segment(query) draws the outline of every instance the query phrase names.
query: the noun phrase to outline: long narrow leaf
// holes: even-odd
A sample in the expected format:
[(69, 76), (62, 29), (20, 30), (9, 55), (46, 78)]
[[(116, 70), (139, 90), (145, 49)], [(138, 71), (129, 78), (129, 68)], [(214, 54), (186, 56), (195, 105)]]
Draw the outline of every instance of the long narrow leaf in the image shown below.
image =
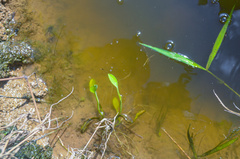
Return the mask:
[(226, 32), (231, 19), (232, 14), (235, 7), (235, 5), (234, 5), (227, 19), (227, 20), (221, 30), (220, 33), (219, 33), (217, 38), (212, 49), (212, 51), (210, 55), (207, 63), (206, 68), (208, 70), (217, 53), (222, 43)]
[(219, 151), (227, 147), (232, 144), (236, 141), (238, 140), (238, 138), (234, 138), (236, 139), (233, 139), (229, 141), (226, 142), (226, 143), (219, 145), (216, 147), (206, 152), (201, 155), (198, 156), (200, 157), (204, 157)]
[(190, 135), (190, 131), (189, 130), (191, 125), (189, 125), (187, 132), (187, 137), (192, 151), (194, 156), (194, 159), (197, 159), (197, 155), (194, 144), (193, 139), (194, 138)]
[(170, 58), (183, 63), (188, 65), (194, 67), (204, 70), (205, 70), (205, 68), (196, 63), (190, 59), (182, 55), (178, 54), (174, 52), (169, 51), (155, 47), (142, 43), (138, 43), (141, 45), (151, 49)]

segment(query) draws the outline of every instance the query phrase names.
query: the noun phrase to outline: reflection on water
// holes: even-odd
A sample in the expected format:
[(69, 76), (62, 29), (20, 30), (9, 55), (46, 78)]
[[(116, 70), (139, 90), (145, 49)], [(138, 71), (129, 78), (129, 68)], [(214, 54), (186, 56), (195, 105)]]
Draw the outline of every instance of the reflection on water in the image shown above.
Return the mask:
[[(75, 129), (87, 118), (97, 116), (96, 103), (93, 96), (88, 90), (88, 83), (91, 78), (96, 79), (98, 86), (98, 93), (101, 104), (108, 117), (112, 117), (115, 113), (112, 107), (112, 98), (118, 94), (107, 78), (107, 73), (112, 73), (118, 78), (120, 92), (123, 96), (123, 112), (128, 113), (132, 117), (141, 109), (147, 110), (130, 129), (143, 137), (143, 139), (133, 135), (134, 146), (139, 152), (135, 154), (137, 158), (186, 158), (183, 154), (161, 130), (161, 126), (191, 155), (186, 137), (187, 127), (191, 124), (191, 131), (198, 135), (194, 138), (198, 153), (200, 154), (216, 146), (238, 122), (232, 123), (233, 118), (239, 120), (224, 112), (211, 90), (216, 89), (224, 100), (229, 100), (229, 91), (208, 74), (200, 70), (196, 70), (178, 63), (149, 50), (140, 47), (137, 43), (141, 41), (156, 46), (165, 46), (166, 41), (170, 39), (174, 41), (174, 51), (184, 54), (204, 66), (211, 51), (214, 42), (222, 26), (218, 18), (219, 7), (208, 1), (190, 1), (186, 0), (180, 1), (176, 0), (168, 1), (147, 0), (129, 1), (114, 1), (110, 0), (102, 1), (56, 0), (48, 1), (34, 0), (31, 4), (37, 11), (39, 20), (44, 28), (48, 43), (52, 46), (53, 51), (45, 56), (44, 60), (39, 63), (39, 69), (51, 88), (51, 97), (54, 102), (68, 93), (71, 87), (75, 86), (75, 92), (71, 97), (57, 108), (56, 115), (70, 114), (73, 109), (75, 114), (71, 121), (73, 125), (62, 139), (65, 145), (69, 145), (73, 147), (83, 147), (87, 140)], [(240, 85), (236, 78), (239, 77), (239, 40), (238, 31), (239, 17), (233, 13), (233, 20), (228, 30), (229, 35), (225, 39), (218, 55), (211, 66), (210, 70), (234, 88), (238, 89)], [(238, 143), (209, 158), (223, 157), (221, 158), (230, 158), (238, 156)]]

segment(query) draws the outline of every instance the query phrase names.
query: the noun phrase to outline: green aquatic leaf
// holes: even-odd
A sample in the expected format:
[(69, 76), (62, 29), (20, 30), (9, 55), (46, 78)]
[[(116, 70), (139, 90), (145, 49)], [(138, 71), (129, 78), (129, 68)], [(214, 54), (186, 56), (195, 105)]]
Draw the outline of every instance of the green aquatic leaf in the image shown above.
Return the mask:
[(212, 51), (208, 59), (207, 66), (206, 64), (206, 69), (208, 70), (217, 53), (222, 43), (226, 32), (232, 16), (233, 11), (235, 7), (235, 5), (234, 5), (227, 19), (227, 20), (221, 30), (220, 33), (219, 33), (217, 38), (212, 49)]
[(189, 130), (191, 125), (189, 125), (187, 132), (187, 136), (190, 146), (191, 149), (193, 153), (194, 157), (194, 159), (197, 159), (197, 155), (194, 144), (193, 139), (193, 135), (190, 135), (190, 131)]
[(204, 157), (219, 151), (227, 147), (232, 144), (236, 141), (238, 140), (238, 138), (234, 138), (236, 139), (233, 139), (224, 143), (225, 144), (221, 144), (206, 152), (201, 155), (198, 156), (200, 157)]
[(89, 83), (89, 88), (90, 92), (95, 93), (96, 91), (98, 86), (97, 85), (95, 80), (93, 79), (91, 79)]
[(81, 133), (84, 133), (87, 129), (91, 123), (92, 121), (92, 119), (88, 119), (88, 121), (87, 119), (81, 127)]
[(115, 96), (113, 99), (113, 105), (117, 113), (119, 113), (119, 105), (120, 107), (119, 101)]
[(182, 55), (178, 54), (175, 52), (173, 52), (166, 50), (151, 46), (152, 45), (148, 45), (143, 43), (138, 43), (141, 45), (151, 49), (170, 58), (183, 63), (193, 67), (198, 68), (204, 70), (205, 70), (205, 68), (195, 62), (188, 58)]
[(135, 116), (134, 120), (132, 121), (136, 121), (137, 118), (145, 112), (145, 110), (142, 110), (138, 112)]
[(122, 97), (119, 91), (117, 78), (113, 75), (112, 74), (108, 74), (109, 79), (112, 84), (116, 87), (120, 102), (120, 104), (119, 108), (120, 106), (119, 110), (119, 114), (121, 114), (122, 110)]
[(118, 82), (115, 76), (111, 74), (108, 74), (109, 79), (112, 84), (118, 89)]

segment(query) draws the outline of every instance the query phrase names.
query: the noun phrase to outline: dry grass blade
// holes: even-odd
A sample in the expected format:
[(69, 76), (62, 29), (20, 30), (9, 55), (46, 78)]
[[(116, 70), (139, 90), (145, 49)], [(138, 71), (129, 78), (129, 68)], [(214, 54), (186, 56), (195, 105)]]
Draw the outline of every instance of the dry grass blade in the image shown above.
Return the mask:
[[(38, 125), (36, 125), (33, 129), (29, 130), (28, 130), (24, 127), (27, 127), (27, 122), (25, 121), (31, 120), (36, 122), (36, 120), (35, 119), (31, 119), (31, 117), (34, 113), (35, 112), (31, 109), (25, 114), (23, 114), (12, 122), (10, 123), (6, 126), (0, 127), (0, 130), (8, 128), (14, 125), (17, 125), (21, 120), (25, 120), (24, 121), (18, 128), (22, 130), (21, 131), (17, 129), (12, 129), (12, 131), (8, 134), (4, 136), (3, 137), (0, 141), (0, 152), (1, 150), (0, 158), (6, 158), (13, 157), (21, 147), (23, 145), (27, 142), (32, 141), (37, 141), (35, 140), (31, 140), (35, 137), (37, 137), (38, 132), (40, 132), (44, 133), (45, 130), (55, 130), (60, 128), (63, 124), (64, 123), (70, 119), (71, 119), (73, 114), (67, 119), (58, 124), (54, 127), (50, 127), (52, 122), (58, 120), (56, 119), (51, 119), (51, 115), (52, 109), (53, 106), (59, 103), (63, 100), (67, 98), (72, 94), (74, 89), (72, 89), (72, 91), (65, 97), (60, 100), (56, 103), (51, 105), (49, 112), (43, 119), (41, 123), (40, 124), (37, 120)], [(37, 140), (42, 138), (42, 137), (37, 139)]]
[(230, 110), (229, 108), (224, 105), (224, 104), (215, 92), (213, 89), (214, 96), (215, 95), (220, 103), (225, 109), (225, 111), (229, 112), (230, 113), (235, 115), (240, 116), (240, 113)]
[(167, 135), (178, 147), (185, 155), (188, 159), (192, 159), (190, 157), (181, 147), (170, 135), (171, 134), (168, 134), (166, 130), (163, 128), (161, 128)]

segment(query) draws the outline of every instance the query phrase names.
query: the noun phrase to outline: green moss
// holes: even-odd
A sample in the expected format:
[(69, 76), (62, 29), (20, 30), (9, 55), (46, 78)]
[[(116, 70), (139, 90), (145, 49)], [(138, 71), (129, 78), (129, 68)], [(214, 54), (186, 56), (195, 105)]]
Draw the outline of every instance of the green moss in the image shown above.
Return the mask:
[(9, 76), (9, 72), (14, 65), (17, 64), (17, 65), (26, 64), (33, 62), (33, 50), (30, 45), (24, 42), (12, 42), (9, 41), (5, 42), (1, 42), (0, 45), (0, 78), (8, 77)]
[(34, 142), (30, 142), (28, 143), (24, 146), (20, 148), (20, 150), (14, 155), (19, 159), (32, 159), (30, 158), (39, 159), (50, 159), (52, 156), (52, 148), (50, 146), (46, 146), (44, 147), (39, 145)]

